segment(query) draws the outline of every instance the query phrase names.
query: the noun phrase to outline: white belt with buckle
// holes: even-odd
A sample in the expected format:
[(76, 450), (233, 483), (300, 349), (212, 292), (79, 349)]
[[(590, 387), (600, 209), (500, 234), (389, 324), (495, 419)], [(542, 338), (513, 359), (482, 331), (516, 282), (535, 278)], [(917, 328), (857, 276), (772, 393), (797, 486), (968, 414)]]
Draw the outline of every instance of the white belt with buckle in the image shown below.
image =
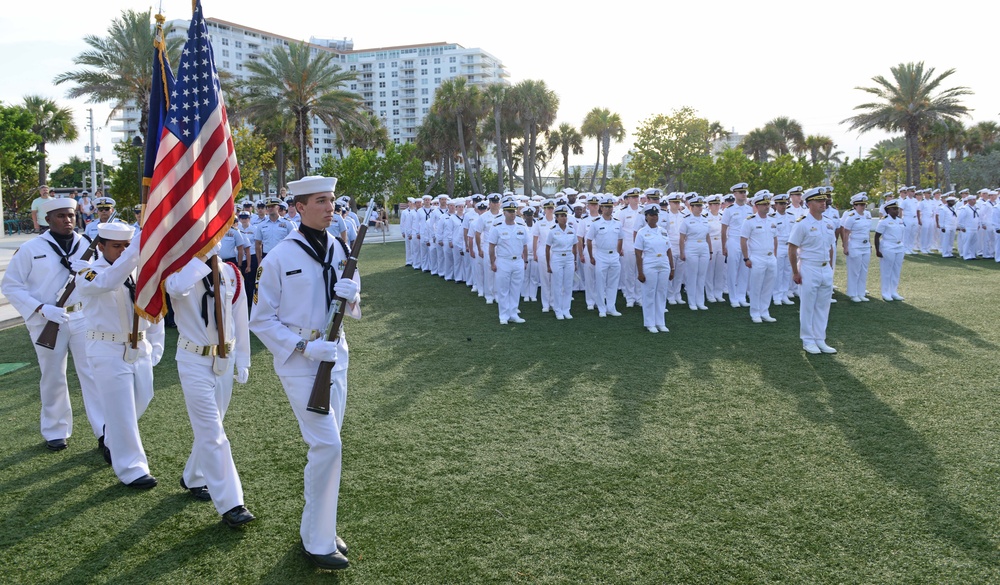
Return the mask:
[[(131, 340), (131, 334), (106, 332), (91, 330), (86, 332), (86, 339), (90, 340), (107, 341), (117, 343), (129, 343)], [(141, 341), (145, 339), (145, 331), (138, 331), (138, 340)]]
[(300, 327), (294, 326), (288, 326), (288, 329), (300, 337), (308, 341), (312, 341), (319, 338), (323, 332), (313, 329), (308, 329)]
[[(178, 348), (202, 356), (214, 356), (219, 354), (219, 345), (211, 345), (201, 346), (182, 336), (178, 337)], [(231, 352), (234, 346), (234, 340), (229, 340), (225, 345), (227, 353)]]
[(64, 307), (66, 313), (71, 313), (76, 312), (82, 310), (82, 302), (79, 302), (72, 305)]

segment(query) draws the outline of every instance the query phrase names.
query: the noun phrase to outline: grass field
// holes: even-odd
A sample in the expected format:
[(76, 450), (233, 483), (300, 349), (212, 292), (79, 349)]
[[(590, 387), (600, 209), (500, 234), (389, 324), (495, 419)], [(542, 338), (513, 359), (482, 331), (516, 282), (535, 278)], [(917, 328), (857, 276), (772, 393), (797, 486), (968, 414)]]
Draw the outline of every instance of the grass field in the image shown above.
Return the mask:
[[(850, 303), (841, 295), (831, 314), (828, 341), (840, 354), (806, 356), (798, 339), (797, 306), (771, 309), (779, 323), (753, 325), (747, 313), (718, 303), (697, 314), (680, 305), (666, 315), (670, 334), (649, 335), (641, 326), (641, 309), (625, 309), (621, 319), (600, 319), (575, 300), (573, 321), (557, 321), (534, 303), (522, 305), (525, 325), (499, 326), (495, 305), (486, 305), (461, 286), (401, 267), (402, 244), (367, 246), (362, 257), (364, 319), (346, 324), (352, 349), (339, 532), (350, 544), (352, 568), (336, 575), (313, 570), (302, 556), (298, 536), (305, 448), (265, 349), (255, 341), (251, 384), (237, 388), (226, 422), (248, 505), (259, 519), (239, 532), (225, 528), (210, 504), (194, 501), (177, 485), (192, 439), (174, 362), (166, 358), (156, 370), (156, 398), (139, 424), (158, 488), (140, 493), (121, 486), (96, 450), (73, 379), (76, 432), (65, 452), (48, 453), (38, 433), (38, 369), (24, 328), (0, 332), (0, 362), (33, 362), (0, 380), (0, 581), (7, 583), (629, 583), (1000, 583), (1000, 422), (997, 298), (1000, 264), (910, 256), (905, 259), (901, 289), (906, 303)], [(878, 265), (874, 258), (868, 289), (878, 291)], [(844, 286), (843, 258), (836, 279)]]

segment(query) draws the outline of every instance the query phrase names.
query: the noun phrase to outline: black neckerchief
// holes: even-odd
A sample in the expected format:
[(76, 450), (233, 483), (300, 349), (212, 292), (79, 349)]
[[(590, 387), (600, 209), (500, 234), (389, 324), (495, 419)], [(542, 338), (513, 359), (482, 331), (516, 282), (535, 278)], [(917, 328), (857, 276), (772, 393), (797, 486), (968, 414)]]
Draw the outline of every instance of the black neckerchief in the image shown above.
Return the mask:
[[(208, 327), (209, 322), (208, 299), (215, 296), (213, 285), (213, 276), (211, 273), (203, 278), (202, 281), (205, 287), (206, 291), (203, 295), (201, 301), (201, 315), (206, 327)], [(211, 269), (211, 258), (206, 263)]]
[(73, 271), (68, 258), (75, 254), (79, 246), (79, 242), (74, 243), (74, 238), (72, 233), (65, 236), (54, 233), (50, 229), (49, 233), (56, 243), (46, 240), (60, 259), (60, 263), (73, 275)]
[[(323, 267), (324, 290), (326, 297), (326, 306), (328, 311), (335, 295), (334, 286), (337, 281), (337, 276), (332, 264), (335, 247), (327, 246), (328, 242), (325, 230), (316, 230), (302, 224), (299, 231), (309, 244), (304, 243), (297, 239), (291, 239), (299, 246), (314, 260)], [(323, 238), (323, 248), (317, 248), (321, 237)], [(346, 245), (338, 238), (334, 238), (344, 247), (346, 252)], [(323, 235), (318, 234), (322, 231)]]

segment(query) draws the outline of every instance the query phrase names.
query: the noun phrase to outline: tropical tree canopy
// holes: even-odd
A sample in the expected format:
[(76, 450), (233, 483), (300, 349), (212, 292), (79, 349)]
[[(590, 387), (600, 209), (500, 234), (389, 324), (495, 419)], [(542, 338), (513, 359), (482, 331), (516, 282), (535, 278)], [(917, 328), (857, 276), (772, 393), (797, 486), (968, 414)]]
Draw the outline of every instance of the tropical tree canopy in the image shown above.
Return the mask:
[(294, 141), (298, 150), (296, 169), (298, 176), (306, 175), (309, 167), (307, 154), (311, 149), (311, 121), (314, 116), (340, 136), (345, 123), (370, 130), (370, 125), (360, 95), (343, 89), (346, 83), (357, 78), (357, 72), (345, 71), (333, 61), (335, 54), (326, 52), (312, 52), (306, 43), (292, 43), (287, 46), (277, 46), (245, 65), (251, 74), (249, 79), (237, 85), (243, 92), (243, 114), (254, 124), (274, 119), (290, 119), (294, 121)]
[(24, 97), (24, 106), (33, 118), (31, 131), (39, 138), (35, 148), (39, 156), (38, 169), (38, 176), (39, 184), (45, 183), (47, 174), (46, 159), (47, 155), (45, 147), (47, 143), (70, 142), (76, 139), (78, 135), (78, 131), (73, 119), (73, 111), (68, 107), (61, 107), (53, 100), (34, 95)]
[[(74, 58), (74, 63), (84, 67), (57, 75), (54, 80), (54, 84), (72, 83), (76, 85), (67, 91), (67, 96), (71, 98), (85, 97), (89, 103), (108, 103), (115, 109), (122, 109), (132, 99), (140, 114), (139, 132), (144, 136), (147, 128), (148, 102), (151, 89), (155, 30), (151, 22), (151, 10), (140, 12), (124, 9), (120, 18), (114, 19), (108, 29), (108, 36), (85, 35), (83, 40), (90, 48)], [(166, 41), (168, 59), (172, 64), (177, 62), (184, 38), (173, 38)]]

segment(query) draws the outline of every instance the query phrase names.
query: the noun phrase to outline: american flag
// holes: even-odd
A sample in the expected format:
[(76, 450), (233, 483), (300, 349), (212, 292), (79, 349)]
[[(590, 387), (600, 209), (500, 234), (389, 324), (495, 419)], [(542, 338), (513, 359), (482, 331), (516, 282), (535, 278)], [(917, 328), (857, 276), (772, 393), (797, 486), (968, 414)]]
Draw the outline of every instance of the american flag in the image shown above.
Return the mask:
[(170, 98), (157, 151), (140, 243), (140, 261), (136, 306), (142, 316), (156, 322), (166, 313), (162, 285), (164, 278), (183, 267), (191, 258), (203, 254), (221, 240), (234, 218), (234, 200), (240, 188), (240, 176), (212, 50), (200, 0), (195, 7), (173, 87), (168, 89)]

